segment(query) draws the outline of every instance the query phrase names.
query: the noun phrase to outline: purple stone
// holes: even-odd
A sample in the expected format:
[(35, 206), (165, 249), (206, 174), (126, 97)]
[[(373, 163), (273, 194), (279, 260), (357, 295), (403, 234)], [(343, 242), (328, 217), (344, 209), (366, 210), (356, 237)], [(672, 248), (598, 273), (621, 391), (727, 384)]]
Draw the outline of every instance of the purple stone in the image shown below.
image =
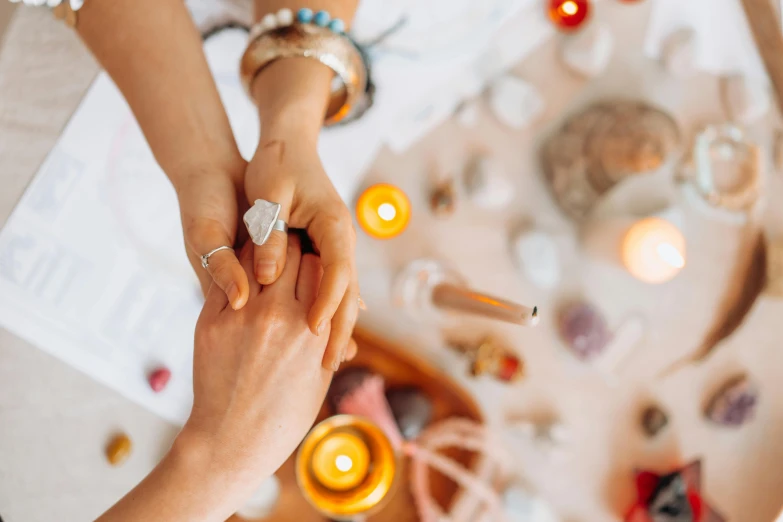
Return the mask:
[(585, 302), (576, 302), (568, 305), (561, 310), (559, 321), (559, 333), (563, 341), (567, 344), (569, 348), (580, 360), (587, 361), (601, 354), (612, 337), (604, 317), (595, 307)]
[(715, 423), (725, 426), (735, 427), (743, 425), (754, 417), (759, 395), (758, 389), (745, 375), (728, 380), (709, 401), (705, 413), (708, 419)]

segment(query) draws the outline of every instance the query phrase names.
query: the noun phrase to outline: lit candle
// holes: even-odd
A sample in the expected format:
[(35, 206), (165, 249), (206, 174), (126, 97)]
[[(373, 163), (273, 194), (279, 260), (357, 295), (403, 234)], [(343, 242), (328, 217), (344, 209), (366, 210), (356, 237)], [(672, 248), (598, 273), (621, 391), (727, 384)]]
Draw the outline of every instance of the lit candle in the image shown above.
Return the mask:
[(331, 490), (338, 491), (350, 490), (361, 484), (367, 475), (369, 467), (369, 451), (367, 446), (360, 436), (350, 432), (336, 432), (324, 437), (314, 449), (312, 457), (312, 470), (315, 477), (323, 486)]
[(639, 221), (630, 227), (622, 242), (621, 252), (623, 263), (630, 273), (643, 282), (656, 284), (665, 282), (676, 276), (685, 265), (686, 260), (685, 240), (679, 229), (669, 222), (661, 218), (651, 217)]
[(378, 239), (387, 239), (397, 236), (405, 230), (410, 219), (411, 207), (409, 200), (403, 191), (397, 187), (389, 184), (378, 184), (370, 187), (361, 194), (356, 204), (356, 215), (358, 223), (367, 234)]
[(550, 18), (559, 29), (567, 31), (571, 31), (576, 29), (582, 25), (587, 19), (590, 9), (590, 5), (589, 0), (550, 0), (549, 3), (548, 13)]
[(314, 427), (303, 440), (298, 451), (295, 465), (297, 482), (304, 497), (320, 512), (330, 519), (349, 520), (361, 515), (368, 515), (382, 506), (395, 483), (398, 465), (398, 457), (391, 443), (379, 426), (364, 417), (343, 414), (329, 417)]

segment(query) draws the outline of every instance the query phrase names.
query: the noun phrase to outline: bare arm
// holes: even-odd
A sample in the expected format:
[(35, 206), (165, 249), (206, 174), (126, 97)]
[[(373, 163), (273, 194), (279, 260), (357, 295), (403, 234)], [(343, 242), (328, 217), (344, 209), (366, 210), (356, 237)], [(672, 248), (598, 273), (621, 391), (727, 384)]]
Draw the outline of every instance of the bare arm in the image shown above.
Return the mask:
[(225, 249), (211, 258), (208, 272), (201, 267), (200, 256), (220, 246), (235, 246), (240, 201), (244, 205), (243, 180), (246, 164), (240, 155), (226, 114), (204, 55), (200, 36), (182, 0), (88, 0), (79, 13), (78, 33), (112, 78), (128, 102), (156, 158), (177, 191), (188, 257), (205, 291), (213, 279), (229, 297), (232, 307), (241, 308), (247, 300), (248, 280), (233, 252)]
[[(331, 335), (323, 362), (325, 368), (336, 369), (353, 346), (351, 335), (357, 318), (359, 291), (355, 262), (355, 236), (351, 215), (326, 175), (317, 153), (317, 138), (323, 122), (333, 73), (327, 66), (308, 58), (292, 58), (277, 61), (264, 69), (253, 83), (252, 94), (258, 105), (262, 128), (259, 148), (249, 165), (245, 180), (245, 190), (250, 201), (260, 198), (281, 203), (281, 215), (292, 226), (306, 229), (321, 255), (325, 272), (323, 285), (308, 317), (311, 332), (318, 333), (331, 323)], [(285, 7), (295, 11), (304, 6), (315, 12), (325, 10), (334, 18), (341, 18), (349, 27), (359, 0), (310, 0), (304, 3), (287, 0), (255, 0), (255, 19)], [(256, 247), (254, 257), (256, 279), (264, 285), (276, 280), (285, 265), (285, 236), (273, 233), (266, 245)]]
[(123, 93), (139, 123), (159, 164), (176, 186), (194, 165), (215, 164), (227, 169), (235, 169), (242, 163), (230, 126), (204, 55), (200, 36), (182, 0), (88, 0), (80, 13), (77, 32)]

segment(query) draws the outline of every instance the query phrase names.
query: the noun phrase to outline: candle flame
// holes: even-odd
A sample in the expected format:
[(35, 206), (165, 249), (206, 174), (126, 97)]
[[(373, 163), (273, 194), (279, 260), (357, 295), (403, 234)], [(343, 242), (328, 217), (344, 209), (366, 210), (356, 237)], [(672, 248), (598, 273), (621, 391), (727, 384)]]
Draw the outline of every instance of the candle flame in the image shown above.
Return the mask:
[(396, 216), (397, 212), (395, 207), (390, 203), (383, 203), (378, 207), (377, 212), (379, 217), (385, 221), (389, 221), (393, 220)]
[(351, 458), (345, 455), (336, 456), (335, 465), (339, 471), (343, 472), (347, 472), (353, 467), (353, 463)]
[(574, 1), (568, 0), (561, 5), (559, 9), (563, 15), (572, 16), (576, 14), (578, 10), (578, 6)]
[(678, 249), (670, 243), (665, 242), (660, 244), (655, 248), (660, 258), (666, 263), (675, 268), (683, 268), (685, 264), (684, 257)]

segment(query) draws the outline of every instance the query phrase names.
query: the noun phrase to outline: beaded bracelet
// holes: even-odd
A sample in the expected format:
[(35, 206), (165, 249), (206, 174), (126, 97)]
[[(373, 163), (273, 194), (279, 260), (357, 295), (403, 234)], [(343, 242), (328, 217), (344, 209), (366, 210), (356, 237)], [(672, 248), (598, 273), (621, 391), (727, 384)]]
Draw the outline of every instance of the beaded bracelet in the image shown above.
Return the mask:
[(327, 11), (321, 10), (314, 13), (311, 9), (306, 8), (302, 8), (298, 10), (295, 17), (292, 10), (287, 8), (283, 8), (275, 13), (271, 13), (267, 14), (257, 23), (251, 28), (249, 36), (251, 41), (264, 33), (274, 29), (290, 26), (295, 23), (306, 24), (312, 24), (329, 29), (338, 34), (344, 34), (346, 28), (344, 21), (338, 18), (333, 19)]
[(84, 4), (85, 0), (10, 0), (11, 3), (22, 3), (29, 6), (45, 6), (51, 8), (56, 19), (63, 20), (68, 26), (75, 27), (78, 19), (77, 12), (81, 9)]

